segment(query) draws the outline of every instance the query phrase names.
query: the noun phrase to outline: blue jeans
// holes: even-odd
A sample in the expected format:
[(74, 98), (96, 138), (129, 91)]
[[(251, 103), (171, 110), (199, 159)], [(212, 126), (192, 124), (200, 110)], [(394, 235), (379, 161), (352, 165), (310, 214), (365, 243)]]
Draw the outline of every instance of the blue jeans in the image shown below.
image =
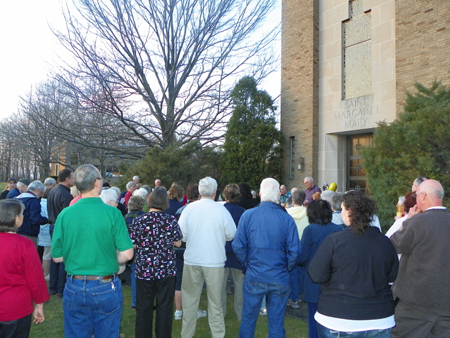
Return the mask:
[(97, 338), (104, 338), (119, 337), (123, 302), (121, 280), (115, 276), (112, 280), (104, 281), (100, 280), (76, 280), (69, 276), (66, 283), (63, 298), (64, 322), (64, 330), (66, 338), (91, 338), (93, 334)]
[(243, 284), (244, 304), (242, 314), (242, 319), (239, 332), (239, 338), (250, 338), (254, 337), (256, 324), (258, 317), (263, 297), (267, 296), (268, 335), (271, 338), (285, 338), (284, 319), (286, 309), (286, 305), (290, 291), (289, 282), (271, 283), (267, 283), (251, 281), (246, 277)]
[(391, 334), (391, 328), (387, 329), (376, 330), (372, 330), (353, 332), (342, 332), (334, 330), (329, 329), (325, 327), (318, 323), (317, 322), (317, 326), (319, 337), (324, 338), (339, 338), (343, 337), (354, 338), (358, 338), (362, 337), (367, 338), (390, 338)]

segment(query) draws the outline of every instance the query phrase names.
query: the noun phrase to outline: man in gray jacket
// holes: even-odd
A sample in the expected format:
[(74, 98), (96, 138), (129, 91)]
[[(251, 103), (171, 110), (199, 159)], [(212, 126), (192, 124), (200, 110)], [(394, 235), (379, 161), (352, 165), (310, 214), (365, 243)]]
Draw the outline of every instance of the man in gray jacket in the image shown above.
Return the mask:
[(410, 209), (409, 216), (412, 216), (404, 222), (402, 227), (390, 238), (398, 253), (402, 254), (398, 276), (394, 284), (394, 297), (399, 299), (395, 312), (396, 327), (392, 331), (392, 337), (450, 337), (450, 215), (448, 210), (442, 206), (444, 191), (440, 183), (434, 180), (427, 180), (420, 184), (416, 192), (417, 205)]

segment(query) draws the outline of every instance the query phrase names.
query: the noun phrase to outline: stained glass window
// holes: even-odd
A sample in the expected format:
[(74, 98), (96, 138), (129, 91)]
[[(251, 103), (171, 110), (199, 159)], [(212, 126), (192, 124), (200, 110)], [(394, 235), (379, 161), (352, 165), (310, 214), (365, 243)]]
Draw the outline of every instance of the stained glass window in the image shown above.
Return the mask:
[(350, 10), (350, 19), (343, 22), (343, 99), (347, 99), (372, 94), (372, 57), (371, 52), (372, 48), (371, 43), (371, 12), (363, 12), (362, 0), (352, 0), (349, 2)]

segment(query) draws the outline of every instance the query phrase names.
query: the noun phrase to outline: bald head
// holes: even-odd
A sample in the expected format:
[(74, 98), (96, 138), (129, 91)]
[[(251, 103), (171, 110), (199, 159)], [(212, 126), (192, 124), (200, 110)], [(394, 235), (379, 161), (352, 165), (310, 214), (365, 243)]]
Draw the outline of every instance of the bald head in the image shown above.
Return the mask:
[(422, 182), (417, 189), (416, 194), (417, 204), (419, 208), (423, 211), (429, 208), (438, 206), (442, 206), (442, 202), (444, 195), (444, 190), (441, 184), (435, 180), (429, 179)]

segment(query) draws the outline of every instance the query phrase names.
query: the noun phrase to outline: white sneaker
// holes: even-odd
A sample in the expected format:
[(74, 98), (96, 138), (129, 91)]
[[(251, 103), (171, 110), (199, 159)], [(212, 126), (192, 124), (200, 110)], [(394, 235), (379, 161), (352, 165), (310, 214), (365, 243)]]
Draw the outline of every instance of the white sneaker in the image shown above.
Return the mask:
[(267, 316), (267, 309), (265, 308), (261, 308), (259, 314), (263, 316)]
[(50, 279), (50, 275), (48, 275), (44, 277), (45, 281), (49, 281)]
[(198, 319), (201, 318), (207, 317), (207, 311), (201, 310), (199, 309), (197, 313), (197, 317)]
[(174, 315), (174, 319), (177, 320), (181, 320), (182, 318), (183, 312), (182, 310), (180, 311), (175, 311)]

